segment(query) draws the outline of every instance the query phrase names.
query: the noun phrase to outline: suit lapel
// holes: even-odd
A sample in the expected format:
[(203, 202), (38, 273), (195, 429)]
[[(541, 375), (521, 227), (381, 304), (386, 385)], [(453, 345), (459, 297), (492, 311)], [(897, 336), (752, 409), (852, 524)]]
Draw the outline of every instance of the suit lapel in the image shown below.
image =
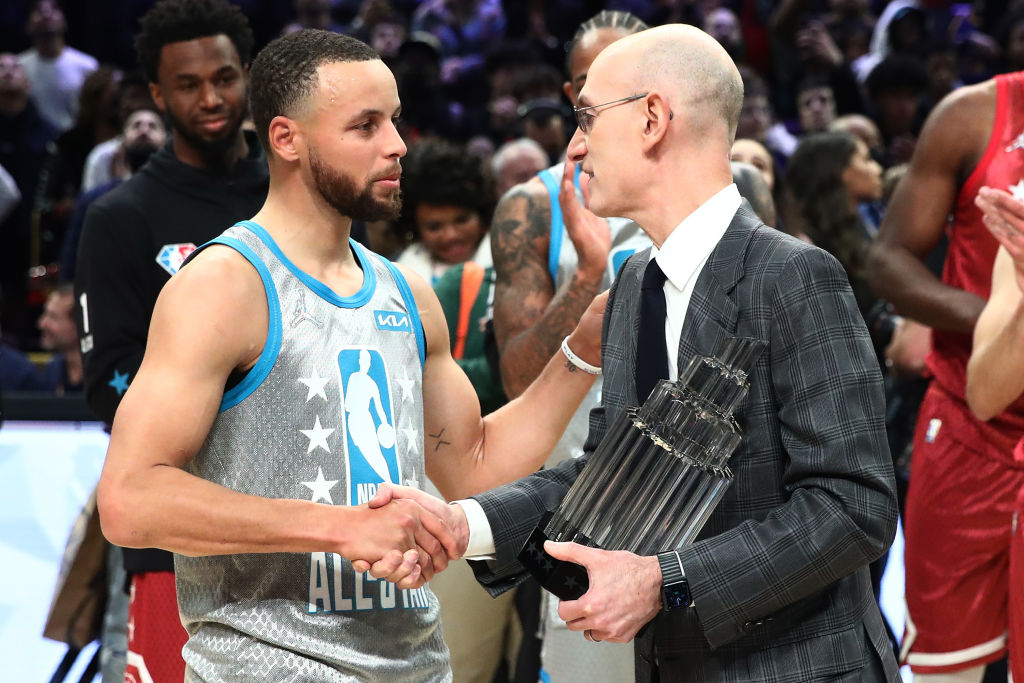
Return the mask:
[(685, 318), (678, 351), (677, 366), (681, 374), (695, 355), (714, 355), (726, 338), (735, 335), (739, 311), (738, 307), (731, 294), (743, 273), (747, 245), (754, 230), (760, 222), (750, 211), (745, 199), (722, 238), (716, 246), (698, 277), (689, 304)]

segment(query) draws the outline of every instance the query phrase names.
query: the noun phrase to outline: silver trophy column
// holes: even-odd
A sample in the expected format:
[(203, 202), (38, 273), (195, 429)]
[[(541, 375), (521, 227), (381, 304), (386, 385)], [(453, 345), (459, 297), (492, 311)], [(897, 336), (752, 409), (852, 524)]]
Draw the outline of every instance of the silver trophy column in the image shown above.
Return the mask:
[(626, 550), (643, 556), (678, 548), (694, 540), (732, 482), (733, 474), (726, 464), (742, 438), (732, 414), (749, 392), (747, 376), (764, 347), (761, 341), (745, 338), (728, 338), (713, 357), (694, 357), (675, 383), (663, 379), (640, 408), (627, 410), (610, 428), (557, 510), (545, 516), (518, 557), (546, 588), (563, 599), (576, 599), (587, 590), (586, 571), (581, 566), (552, 559), (543, 552), (544, 540), (571, 541), (608, 550)]

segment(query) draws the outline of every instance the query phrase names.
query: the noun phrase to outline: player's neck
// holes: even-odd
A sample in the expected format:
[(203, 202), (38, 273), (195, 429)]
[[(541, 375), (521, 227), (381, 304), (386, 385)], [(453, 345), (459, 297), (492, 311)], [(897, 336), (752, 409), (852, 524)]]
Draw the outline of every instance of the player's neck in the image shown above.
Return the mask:
[(312, 197), (300, 183), (278, 183), (272, 182), (266, 202), (253, 220), (268, 231), (288, 257), (305, 270), (323, 272), (340, 266), (356, 265), (349, 244), (351, 219), (340, 215), (318, 195)]

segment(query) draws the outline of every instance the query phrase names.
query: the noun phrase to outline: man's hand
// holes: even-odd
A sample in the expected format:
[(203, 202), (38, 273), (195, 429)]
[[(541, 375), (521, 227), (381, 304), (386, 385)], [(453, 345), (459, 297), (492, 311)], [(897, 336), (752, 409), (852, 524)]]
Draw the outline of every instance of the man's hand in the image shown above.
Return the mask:
[(902, 377), (922, 377), (925, 371), (925, 358), (930, 349), (931, 341), (931, 329), (912, 320), (905, 318), (899, 318), (891, 339), (885, 350), (886, 366), (895, 374)]
[(440, 544), (443, 552), (443, 564), (438, 565), (438, 557), (434, 555), (436, 571), (442, 571), (447, 565), (448, 561), (459, 559), (463, 556), (468, 545), (469, 529), (465, 513), (459, 505), (446, 503), (442, 500), (418, 489), (386, 483), (379, 487), (375, 496), (367, 503), (372, 508), (376, 508), (400, 501), (416, 502), (428, 514), (423, 517), (424, 529), (433, 535)]
[[(567, 232), (577, 252), (578, 258), (578, 271), (592, 277), (599, 279), (603, 277), (611, 247), (611, 233), (607, 220), (597, 216), (577, 199), (574, 183), (576, 164), (567, 160), (564, 165), (559, 191), (558, 200)], [(589, 205), (587, 177), (584, 173), (581, 177), (581, 187), (586, 205)]]
[(544, 548), (553, 558), (575, 562), (586, 567), (589, 579), (589, 591), (577, 600), (560, 602), (558, 613), (571, 630), (585, 632), (585, 637), (594, 641), (630, 642), (641, 628), (655, 617), (662, 607), (660, 597), (662, 577), (657, 557), (641, 556), (621, 551), (606, 551), (576, 544), (547, 541)]
[(605, 290), (594, 298), (580, 319), (569, 340), (569, 347), (575, 354), (587, 362), (599, 367), (601, 363), (601, 338), (603, 317), (609, 294), (609, 290)]
[(447, 566), (448, 558), (444, 545), (453, 545), (452, 536), (442, 521), (412, 500), (397, 499), (357, 509), (358, 515), (347, 530), (350, 540), (342, 550), (342, 556), (350, 559), (356, 572), (369, 571), (373, 577), (392, 582), (402, 589), (419, 587)]
[(1017, 285), (1024, 293), (1024, 204), (1006, 191), (982, 186), (974, 202), (982, 210), (985, 226), (1006, 250), (1013, 260)]

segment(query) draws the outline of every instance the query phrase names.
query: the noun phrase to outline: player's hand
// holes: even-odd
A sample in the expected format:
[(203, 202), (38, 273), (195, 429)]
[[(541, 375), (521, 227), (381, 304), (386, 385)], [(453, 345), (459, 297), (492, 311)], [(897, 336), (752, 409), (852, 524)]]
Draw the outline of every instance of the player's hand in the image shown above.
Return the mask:
[(587, 187), (588, 176), (581, 174), (581, 186), (585, 204), (581, 203), (576, 195), (574, 183), (576, 164), (567, 159), (565, 163), (559, 189), (558, 200), (568, 235), (576, 250), (578, 257), (578, 273), (599, 279), (603, 277), (611, 247), (611, 233), (608, 221), (597, 216), (589, 210), (589, 195)]
[(442, 569), (448, 563), (441, 539), (452, 542), (446, 535), (447, 529), (435, 516), (411, 500), (396, 499), (383, 506), (353, 508), (346, 530), (347, 541), (343, 546), (341, 554), (352, 561), (354, 569), (358, 572), (368, 571), (376, 578), (383, 578), (403, 589), (417, 587), (430, 580), (436, 571), (434, 558), (440, 558)]
[(974, 202), (983, 213), (983, 220), (986, 227), (1006, 250), (1013, 260), (1018, 287), (1024, 293), (1024, 204), (1006, 191), (982, 186)]
[(443, 557), (434, 556), (434, 565), (437, 571), (442, 571), (450, 560), (456, 560), (463, 556), (468, 545), (469, 533), (468, 521), (462, 507), (456, 504), (449, 504), (421, 490), (409, 487), (386, 483), (379, 487), (375, 496), (367, 503), (372, 509), (399, 500), (414, 501), (425, 509), (430, 515), (424, 517), (424, 526), (426, 531), (435, 535), (443, 550)]
[(643, 626), (654, 618), (662, 607), (660, 597), (662, 577), (658, 559), (653, 556), (640, 556), (622, 551), (607, 551), (575, 544), (547, 541), (543, 547), (552, 557), (577, 563), (588, 569), (589, 590), (577, 600), (560, 602), (558, 612), (570, 630), (585, 632), (585, 637), (594, 641), (630, 642)]
[(930, 349), (931, 339), (931, 329), (915, 321), (904, 318), (900, 318), (897, 322), (890, 342), (885, 349), (886, 365), (894, 375), (905, 377), (922, 377), (925, 371), (925, 358)]

